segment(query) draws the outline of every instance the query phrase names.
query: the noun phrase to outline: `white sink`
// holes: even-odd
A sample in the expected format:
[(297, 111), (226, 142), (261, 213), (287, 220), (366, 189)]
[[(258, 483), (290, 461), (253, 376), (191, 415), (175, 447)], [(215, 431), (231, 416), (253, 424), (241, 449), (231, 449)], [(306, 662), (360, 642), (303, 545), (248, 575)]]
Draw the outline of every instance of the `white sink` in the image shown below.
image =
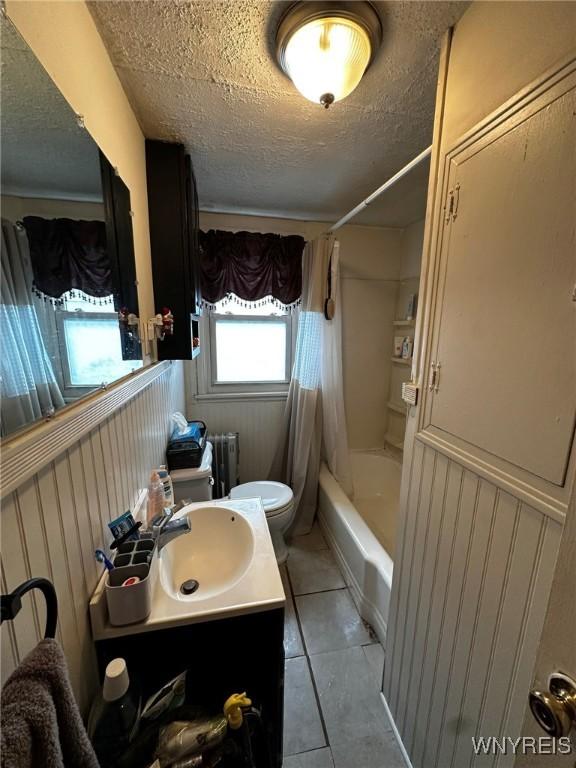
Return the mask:
[[(284, 607), (285, 596), (261, 499), (239, 499), (195, 503), (184, 508), (172, 518), (189, 517), (191, 531), (169, 541), (154, 558), (150, 574), (152, 610), (146, 621), (124, 626), (113, 626), (109, 623), (105, 591), (105, 573), (101, 578), (90, 602), (90, 615), (94, 640), (141, 633), (176, 626), (251, 613)], [(183, 594), (181, 587), (184, 581), (197, 580), (198, 588), (190, 594)]]
[[(254, 533), (246, 518), (230, 509), (220, 506), (200, 506), (179, 514), (175, 518), (188, 517), (192, 532), (183, 534), (166, 544), (159, 553), (159, 574), (162, 587), (170, 597), (185, 601), (206, 600), (232, 588), (244, 575), (251, 564), (254, 554)], [(185, 594), (180, 587), (189, 580), (194, 580), (199, 584), (193, 593)]]

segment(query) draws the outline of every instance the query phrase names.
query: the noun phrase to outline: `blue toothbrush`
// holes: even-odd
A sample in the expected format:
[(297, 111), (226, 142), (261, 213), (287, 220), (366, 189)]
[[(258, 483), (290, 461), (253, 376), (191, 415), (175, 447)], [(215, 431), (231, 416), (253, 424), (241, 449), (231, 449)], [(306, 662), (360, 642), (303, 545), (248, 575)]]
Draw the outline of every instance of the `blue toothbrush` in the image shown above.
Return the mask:
[(114, 569), (114, 565), (108, 558), (104, 552), (100, 549), (95, 549), (95, 556), (98, 562), (105, 564), (106, 569), (110, 571)]

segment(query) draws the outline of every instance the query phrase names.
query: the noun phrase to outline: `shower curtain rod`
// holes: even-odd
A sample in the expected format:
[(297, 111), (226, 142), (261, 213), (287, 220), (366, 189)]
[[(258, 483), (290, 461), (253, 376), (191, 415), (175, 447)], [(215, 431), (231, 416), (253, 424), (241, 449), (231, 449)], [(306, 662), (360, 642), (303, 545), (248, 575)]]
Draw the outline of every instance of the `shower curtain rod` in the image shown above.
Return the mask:
[(341, 227), (371, 204), (372, 202), (420, 163), (431, 155), (432, 147), (430, 145), (371, 194), (363, 201), (329, 228), (328, 232), (333, 232)]

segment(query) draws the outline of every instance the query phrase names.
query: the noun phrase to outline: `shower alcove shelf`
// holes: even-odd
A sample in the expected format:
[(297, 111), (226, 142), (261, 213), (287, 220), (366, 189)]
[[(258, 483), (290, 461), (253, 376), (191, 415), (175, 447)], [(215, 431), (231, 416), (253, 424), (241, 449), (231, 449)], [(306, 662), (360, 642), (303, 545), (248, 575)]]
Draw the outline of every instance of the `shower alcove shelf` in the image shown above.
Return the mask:
[[(388, 416), (387, 430), (385, 436), (385, 445), (397, 451), (403, 451), (406, 416), (407, 409), (401, 398), (402, 384), (410, 378), (412, 358), (404, 358), (391, 355), (392, 367), (390, 377), (390, 392), (387, 404)], [(392, 321), (394, 335), (414, 337), (415, 319), (397, 318)], [(398, 314), (404, 310), (406, 298), (404, 290), (398, 297), (396, 310)], [(415, 286), (410, 284), (409, 289), (413, 291)]]

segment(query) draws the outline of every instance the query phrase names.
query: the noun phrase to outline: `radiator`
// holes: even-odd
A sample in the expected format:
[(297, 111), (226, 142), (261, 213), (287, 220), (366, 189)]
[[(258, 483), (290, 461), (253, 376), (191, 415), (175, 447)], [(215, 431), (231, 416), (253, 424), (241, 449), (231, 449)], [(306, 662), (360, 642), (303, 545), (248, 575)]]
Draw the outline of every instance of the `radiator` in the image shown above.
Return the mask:
[(239, 433), (228, 432), (208, 434), (207, 440), (213, 444), (212, 470), (214, 481), (214, 498), (221, 498), (228, 495), (231, 488), (239, 484)]

